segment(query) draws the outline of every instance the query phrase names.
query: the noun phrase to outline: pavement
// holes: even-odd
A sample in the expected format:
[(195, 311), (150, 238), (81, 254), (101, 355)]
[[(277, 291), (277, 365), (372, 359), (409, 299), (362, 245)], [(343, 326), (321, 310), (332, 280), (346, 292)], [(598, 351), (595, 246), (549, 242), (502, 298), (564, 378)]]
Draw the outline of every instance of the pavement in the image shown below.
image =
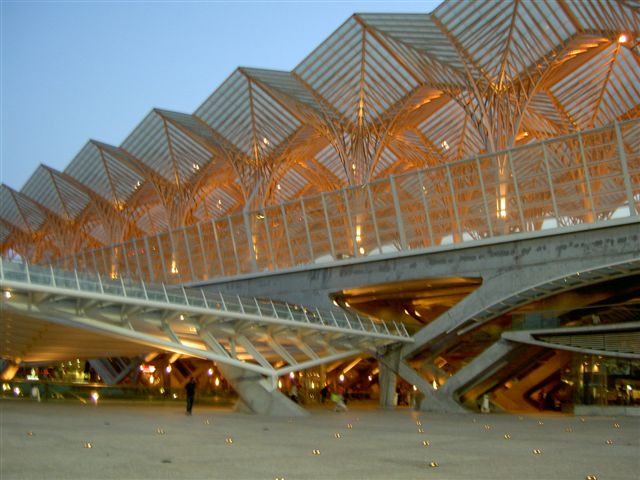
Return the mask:
[(0, 479), (219, 479), (223, 480), (282, 479), (344, 479), (521, 479), (604, 480), (640, 478), (640, 417), (579, 417), (570, 415), (440, 414), (412, 411), (408, 409), (382, 410), (371, 404), (351, 403), (349, 412), (335, 413), (328, 406), (310, 408), (311, 415), (304, 418), (278, 418), (237, 413), (225, 408), (195, 404), (192, 416), (185, 416), (183, 403), (100, 402), (96, 405), (53, 401), (39, 403), (27, 400), (0, 400)]

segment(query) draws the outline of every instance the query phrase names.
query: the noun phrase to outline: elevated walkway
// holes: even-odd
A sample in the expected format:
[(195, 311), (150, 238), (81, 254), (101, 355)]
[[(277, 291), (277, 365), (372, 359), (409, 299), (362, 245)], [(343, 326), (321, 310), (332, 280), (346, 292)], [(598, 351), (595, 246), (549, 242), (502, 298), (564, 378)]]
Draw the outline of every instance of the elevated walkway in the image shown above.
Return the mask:
[[(256, 388), (272, 400), (259, 402), (262, 406), (289, 402), (275, 388), (277, 377), (365, 352), (373, 353), (380, 347), (393, 343), (409, 343), (413, 341), (402, 324), (382, 322), (356, 314), (335, 310), (310, 309), (302, 306), (268, 300), (175, 289), (121, 279), (106, 280), (97, 275), (18, 263), (2, 259), (0, 263), (0, 287), (3, 291), (1, 328), (4, 334), (1, 356), (17, 363), (64, 359), (75, 357), (133, 356), (159, 350), (198, 357), (214, 361), (229, 380), (237, 379), (247, 385), (247, 372), (252, 372), (253, 387), (237, 387), (239, 395), (248, 392), (244, 403), (255, 406)], [(270, 407), (269, 413), (285, 411), (293, 415), (292, 408)]]

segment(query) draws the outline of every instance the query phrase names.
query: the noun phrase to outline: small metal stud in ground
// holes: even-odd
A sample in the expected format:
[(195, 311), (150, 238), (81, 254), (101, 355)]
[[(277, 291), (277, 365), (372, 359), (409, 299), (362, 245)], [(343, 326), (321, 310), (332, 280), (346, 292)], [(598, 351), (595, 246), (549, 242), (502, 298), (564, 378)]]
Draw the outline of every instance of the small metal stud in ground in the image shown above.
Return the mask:
[(432, 460), (429, 464), (429, 465), (431, 468), (435, 468), (439, 467), (439, 464), (437, 462), (433, 461)]
[(604, 442), (608, 445), (612, 445), (614, 444), (613, 440), (609, 439)]
[(580, 422), (585, 422), (585, 419), (582, 417), (580, 417)]
[(27, 433), (28, 436), (32, 436), (35, 434), (31, 431), (30, 431), (28, 432)]
[(233, 439), (231, 437), (227, 437), (225, 440), (226, 443), (230, 445), (233, 444)]
[(312, 454), (317, 456), (318, 455), (322, 454), (321, 453), (319, 449), (314, 449), (313, 451), (312, 449)]
[(347, 423), (347, 428), (350, 429), (354, 428), (353, 427), (353, 426), (350, 422), (348, 425)]
[(511, 435), (508, 433), (504, 435), (504, 438), (508, 440), (509, 439), (511, 439)]
[(337, 439), (341, 438), (341, 434), (339, 433), (335, 433), (334, 435), (336, 439)]
[(621, 428), (620, 424), (618, 423), (614, 423), (613, 426), (615, 428)]
[(84, 448), (88, 448), (89, 449), (93, 447), (92, 443), (88, 442), (85, 442), (84, 444)]
[(164, 429), (162, 428), (157, 428), (156, 433), (160, 435), (164, 435), (165, 433)]
[(540, 455), (542, 453), (540, 449), (535, 448), (535, 449), (532, 450), (532, 453), (535, 455)]
[(566, 429), (565, 427), (565, 432), (569, 432), (569, 433), (573, 432), (573, 428), (571, 427), (567, 427)]
[(275, 479), (273, 480), (285, 480), (285, 477), (275, 477)]
[(587, 475), (585, 478), (585, 480), (598, 480), (597, 476), (593, 475)]
[(539, 424), (537, 425), (544, 425), (544, 423), (545, 422), (541, 421), (536, 422)]
[(424, 429), (423, 428), (419, 428), (418, 431), (418, 433), (424, 433)]
[(208, 425), (210, 424), (210, 420), (208, 419), (207, 418), (204, 422), (204, 424)]
[(420, 420), (419, 419), (416, 423), (417, 426), (421, 426), (422, 424)]
[(484, 427), (485, 430), (490, 430), (492, 428), (491, 425), (487, 424), (485, 424)]
[(430, 445), (430, 441), (426, 440), (425, 439), (422, 443), (424, 447), (429, 447)]

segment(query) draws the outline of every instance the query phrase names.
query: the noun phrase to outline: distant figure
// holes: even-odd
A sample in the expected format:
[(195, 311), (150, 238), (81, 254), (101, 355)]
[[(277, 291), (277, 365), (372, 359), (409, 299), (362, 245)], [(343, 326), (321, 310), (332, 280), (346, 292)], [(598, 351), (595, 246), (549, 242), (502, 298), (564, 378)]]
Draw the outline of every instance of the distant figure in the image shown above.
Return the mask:
[(195, 379), (192, 376), (189, 381), (185, 387), (187, 401), (186, 408), (186, 414), (190, 416), (192, 413), (192, 409), (195, 397), (196, 383)]
[(331, 399), (335, 404), (334, 411), (341, 411), (346, 412), (348, 409), (344, 401), (343, 395), (340, 393), (333, 392), (332, 394), (331, 392)]
[(40, 391), (38, 386), (34, 384), (31, 389), (31, 397), (38, 402), (42, 402), (41, 401)]
[(329, 395), (329, 389), (328, 385), (324, 385), (324, 386), (321, 390), (321, 401), (323, 405), (326, 401)]
[(296, 383), (293, 383), (289, 393), (290, 398), (296, 403), (298, 403), (298, 388)]

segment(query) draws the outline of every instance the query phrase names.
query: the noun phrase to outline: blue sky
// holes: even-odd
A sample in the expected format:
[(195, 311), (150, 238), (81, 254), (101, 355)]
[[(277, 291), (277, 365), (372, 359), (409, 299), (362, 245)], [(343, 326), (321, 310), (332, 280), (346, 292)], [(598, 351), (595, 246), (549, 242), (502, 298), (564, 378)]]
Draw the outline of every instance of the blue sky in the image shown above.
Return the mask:
[(239, 66), (291, 70), (354, 12), (432, 12), (440, 1), (234, 1), (163, 2), (147, 1), (106, 2), (98, 1), (0, 1), (0, 68), (0, 180), (18, 191), (41, 162), (62, 171), (90, 138), (118, 146), (153, 107), (191, 113)]

